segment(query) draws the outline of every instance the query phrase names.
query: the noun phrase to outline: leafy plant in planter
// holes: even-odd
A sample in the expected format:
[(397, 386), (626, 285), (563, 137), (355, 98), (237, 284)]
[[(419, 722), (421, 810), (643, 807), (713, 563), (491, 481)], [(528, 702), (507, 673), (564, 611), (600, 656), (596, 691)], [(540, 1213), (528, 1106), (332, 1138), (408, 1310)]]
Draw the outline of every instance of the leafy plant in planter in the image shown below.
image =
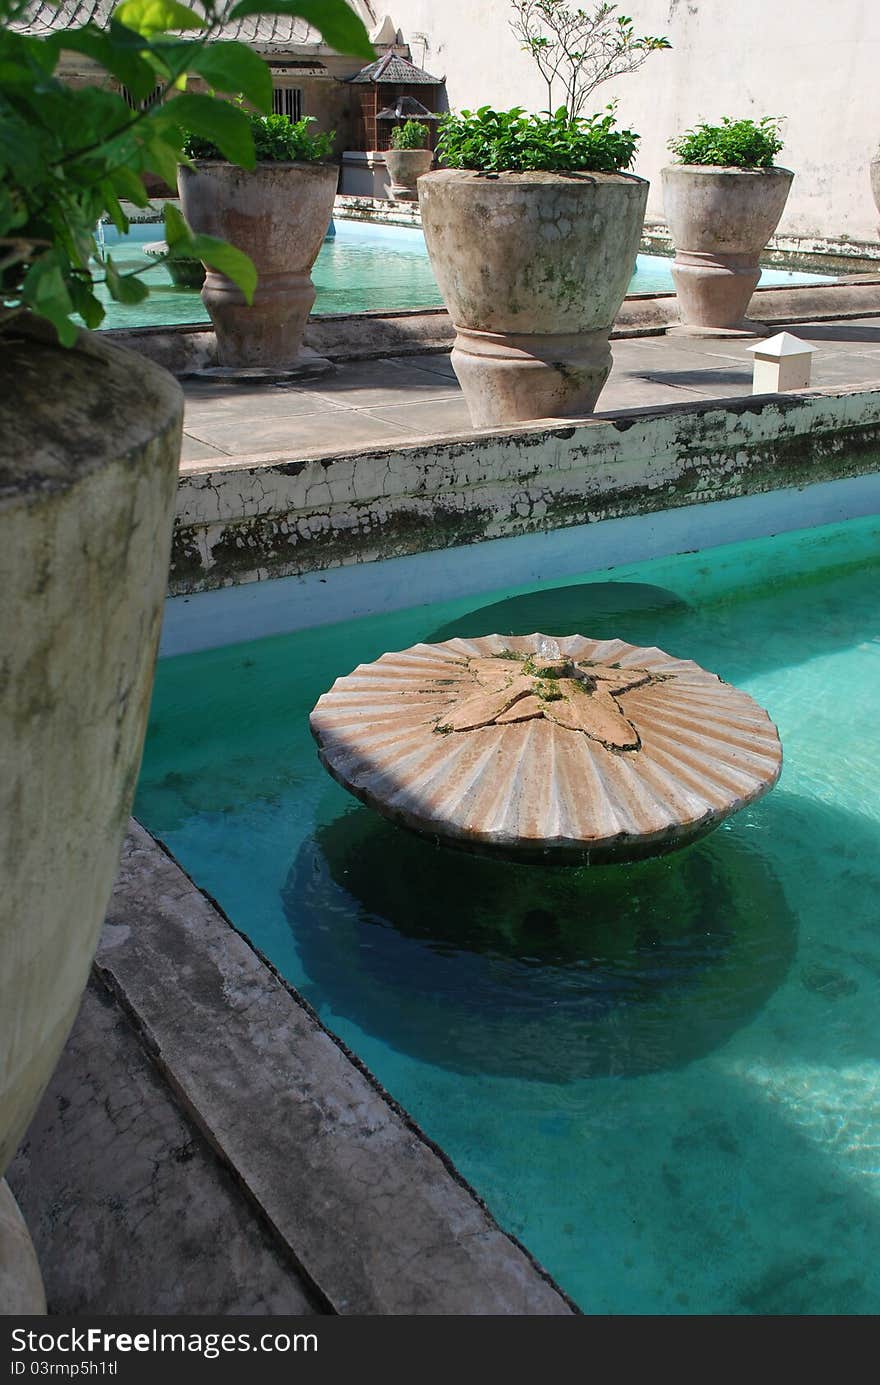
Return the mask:
[[(187, 74), (196, 73), (218, 91), (245, 92), (254, 105), (269, 108), (272, 82), (263, 63), (242, 44), (213, 42), (222, 23), (265, 10), (301, 15), (319, 26), (326, 41), (342, 51), (372, 56), (362, 24), (341, 0), (245, 0), (197, 13), (174, 0), (123, 0), (105, 30), (89, 24), (40, 38), (21, 31), (28, 11), (24, 0), (0, 0), (0, 577), (4, 694), (0, 704), (0, 856), (5, 868), (0, 918), (0, 1174), (21, 1138), (73, 1023), (109, 897), (140, 758), (167, 574), (182, 413), (181, 391), (169, 374), (77, 326), (77, 316), (96, 327), (104, 314), (93, 287), (104, 276), (111, 295), (129, 302), (147, 292), (138, 277), (94, 263), (92, 228), (107, 213), (122, 232), (129, 225), (121, 201), (146, 204), (145, 174), (174, 179), (188, 129), (214, 140), (228, 158), (254, 163), (253, 139), (244, 112), (213, 96), (186, 90)], [(198, 237), (170, 209), (166, 225), (170, 253), (207, 259), (253, 292), (254, 266), (234, 247)], [(79, 51), (144, 102), (157, 86), (179, 93), (158, 106), (134, 111), (110, 89), (66, 87), (56, 76), (61, 50)], [(33, 1264), (10, 1272), (3, 1245), (4, 1284), (23, 1287), (6, 1312), (40, 1311)]]
[(310, 133), (311, 116), (292, 123), (285, 115), (243, 112), (255, 147), (255, 167), (245, 170), (223, 159), (223, 146), (192, 134), (185, 145), (191, 162), (181, 167), (178, 177), (181, 205), (189, 224), (210, 238), (234, 241), (253, 261), (259, 278), (253, 295), (222, 268), (206, 260), (207, 271), (201, 295), (216, 330), (218, 364), (229, 369), (295, 369), (307, 320), (316, 295), (310, 274), (331, 218), (338, 181), (338, 167), (325, 161), (332, 152), (334, 133)]
[(682, 331), (688, 334), (754, 335), (764, 329), (744, 316), (760, 277), (759, 256), (779, 223), (794, 175), (790, 170), (776, 166), (773, 160), (783, 147), (778, 116), (759, 119), (722, 117), (720, 124), (701, 123), (668, 141), (679, 162), (662, 169), (664, 208), (676, 250), (672, 271), (679, 303)]
[(398, 125), (392, 130), (390, 139), (391, 147), (384, 155), (391, 180), (390, 191), (393, 199), (405, 201), (417, 200), (417, 180), (423, 174), (428, 172), (433, 162), (433, 154), (430, 149), (426, 148), (430, 133), (427, 126), (421, 122), (409, 118), (403, 125)]
[(669, 141), (668, 146), (680, 163), (755, 169), (772, 167), (775, 155), (784, 147), (780, 133), (780, 117), (763, 117), (759, 122), (746, 118), (736, 120), (723, 116), (719, 125), (702, 123)]
[(427, 146), (429, 135), (428, 126), (418, 121), (409, 118), (403, 125), (395, 126), (391, 133), (390, 140), (391, 148), (397, 150), (422, 150)]
[(614, 109), (587, 118), (571, 117), (564, 106), (551, 115), (526, 115), (522, 108), (500, 112), (486, 107), (444, 117), (437, 152), (445, 167), (418, 180), (422, 222), (435, 276), (457, 330), (452, 359), (476, 427), (533, 418), (580, 415), (591, 412), (612, 366), (608, 335), (631, 278), (643, 221), (648, 183), (624, 171), (633, 160), (639, 136), (614, 125)]

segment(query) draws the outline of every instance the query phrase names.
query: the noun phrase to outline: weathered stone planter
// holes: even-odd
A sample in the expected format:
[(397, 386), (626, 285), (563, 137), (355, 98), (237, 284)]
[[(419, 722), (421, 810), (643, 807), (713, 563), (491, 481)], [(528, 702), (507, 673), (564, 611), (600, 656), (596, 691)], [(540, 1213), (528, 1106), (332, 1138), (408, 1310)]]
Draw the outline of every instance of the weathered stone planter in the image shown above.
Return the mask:
[(784, 209), (794, 173), (784, 168), (745, 169), (683, 164), (666, 167), (661, 171), (665, 214), (676, 250), (672, 273), (680, 308), (682, 330), (698, 334), (757, 334), (764, 329), (746, 319), (746, 309), (760, 278), (759, 256), (774, 232)]
[[(880, 154), (878, 157), (871, 161), (870, 168), (870, 178), (872, 193), (876, 208), (880, 213)], [(880, 225), (878, 225), (878, 234), (880, 234)]]
[[(0, 625), (4, 690), (0, 706), (0, 857), (4, 887), (0, 901), (0, 1176), (21, 1139), (75, 1019), (112, 885), (140, 762), (167, 578), (182, 417), (182, 391), (170, 375), (142, 358), (84, 333), (76, 349), (66, 350), (37, 326), (4, 335), (0, 357)], [(9, 1216), (0, 1216), (0, 1260), (15, 1250), (15, 1229)]]
[(248, 254), (257, 268), (258, 282), (252, 306), (247, 304), (241, 290), (224, 275), (208, 267), (201, 297), (216, 329), (219, 365), (242, 368), (266, 368), (293, 365), (301, 348), (304, 328), (316, 296), (310, 273), (331, 219), (338, 178), (337, 166), (317, 163), (264, 163), (249, 172), (227, 163), (199, 160), (193, 169), (179, 169), (179, 187), (183, 213), (195, 231), (221, 237)]
[(418, 184), (422, 221), (432, 266), (457, 333), (451, 358), (476, 428), (544, 417), (584, 415), (593, 409), (612, 365), (608, 336), (628, 287), (636, 257), (648, 191), (648, 182), (628, 174), (526, 172), (489, 175), (463, 170), (440, 170), (421, 177)]
[(385, 161), (391, 181), (390, 190), (392, 197), (396, 200), (418, 201), (417, 179), (429, 171), (433, 162), (433, 152), (427, 149), (392, 149), (385, 150)]

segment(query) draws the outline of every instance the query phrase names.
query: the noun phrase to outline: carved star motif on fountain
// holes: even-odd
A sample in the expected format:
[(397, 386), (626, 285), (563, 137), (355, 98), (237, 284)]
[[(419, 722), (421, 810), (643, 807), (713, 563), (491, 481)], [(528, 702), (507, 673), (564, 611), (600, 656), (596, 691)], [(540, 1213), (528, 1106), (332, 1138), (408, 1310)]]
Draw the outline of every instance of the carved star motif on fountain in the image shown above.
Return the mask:
[(670, 678), (641, 668), (624, 668), (563, 658), (547, 658), (539, 655), (511, 656), (466, 659), (466, 665), (477, 687), (460, 695), (436, 723), (435, 730), (443, 734), (473, 731), (495, 725), (502, 726), (541, 717), (575, 732), (581, 733), (611, 749), (637, 751), (642, 744), (638, 733), (616, 700), (630, 690)]

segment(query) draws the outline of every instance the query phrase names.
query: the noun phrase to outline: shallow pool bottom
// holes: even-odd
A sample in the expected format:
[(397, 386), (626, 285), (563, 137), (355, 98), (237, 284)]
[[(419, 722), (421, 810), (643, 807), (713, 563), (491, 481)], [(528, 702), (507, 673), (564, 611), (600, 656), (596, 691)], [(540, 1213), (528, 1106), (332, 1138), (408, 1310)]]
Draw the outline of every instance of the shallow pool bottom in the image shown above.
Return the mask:
[[(137, 811), (463, 1171), (505, 1227), (517, 1234), (588, 1313), (874, 1313), (878, 1300), (877, 1149), (880, 1145), (880, 935), (877, 927), (880, 754), (872, 737), (880, 659), (880, 525), (866, 518), (813, 535), (763, 540), (468, 602), (460, 600), (164, 661), (160, 665)], [(427, 846), (360, 808), (320, 770), (306, 725), (309, 708), (334, 677), (388, 649), (459, 634), (536, 630), (653, 643), (714, 669), (769, 708), (786, 749), (783, 778), (771, 796), (677, 857), (599, 872), (496, 867)]]

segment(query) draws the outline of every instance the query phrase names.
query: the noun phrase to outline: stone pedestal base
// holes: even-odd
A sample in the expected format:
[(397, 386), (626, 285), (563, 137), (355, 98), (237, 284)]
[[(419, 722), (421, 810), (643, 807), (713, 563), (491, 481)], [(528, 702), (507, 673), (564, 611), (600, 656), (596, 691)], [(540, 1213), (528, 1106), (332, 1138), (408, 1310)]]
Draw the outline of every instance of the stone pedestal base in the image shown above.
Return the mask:
[(771, 330), (766, 324), (749, 319), (743, 319), (737, 327), (724, 328), (708, 327), (684, 323), (672, 324), (666, 328), (666, 335), (687, 338), (714, 338), (753, 339), (767, 336)]
[(43, 1284), (35, 1251), (26, 1226), (13, 1196), (5, 1180), (0, 1180), (0, 1316), (43, 1315), (47, 1311)]
[(706, 329), (747, 332), (745, 313), (761, 274), (756, 256), (741, 254), (701, 253), (678, 250), (671, 270), (679, 303), (682, 326)]
[(418, 202), (418, 193), (416, 188), (389, 183), (386, 189), (388, 196), (391, 200), (399, 201)]
[(607, 330), (575, 335), (524, 335), (484, 333), (458, 328), (451, 361), (467, 403), (473, 427), (484, 428), (547, 417), (576, 417), (591, 413), (611, 370), (612, 359)]
[(218, 365), (239, 368), (292, 367), (298, 356), (307, 320), (316, 297), (316, 291), (308, 273), (271, 273), (261, 272), (252, 304), (247, 304), (243, 292), (230, 280), (209, 268), (201, 295), (216, 332)]
[(244, 367), (217, 365), (206, 366), (188, 373), (195, 378), (258, 383), (269, 383), (318, 377), (335, 371), (336, 367), (331, 360), (320, 355), (311, 348), (303, 347), (292, 363), (286, 366)]

